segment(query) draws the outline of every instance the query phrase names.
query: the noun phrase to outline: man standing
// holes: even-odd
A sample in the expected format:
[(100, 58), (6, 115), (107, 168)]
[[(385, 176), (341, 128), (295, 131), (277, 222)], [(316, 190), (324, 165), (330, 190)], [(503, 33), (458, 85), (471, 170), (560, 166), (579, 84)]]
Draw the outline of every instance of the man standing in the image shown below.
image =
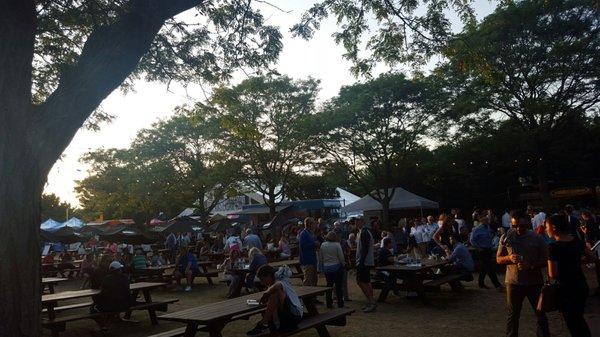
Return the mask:
[(434, 221), (434, 217), (430, 215), (427, 218), (427, 222), (425, 225), (425, 232), (423, 235), (423, 241), (427, 243), (427, 254), (431, 254), (436, 245), (435, 241), (433, 241), (433, 236), (438, 229), (439, 229), (439, 225)]
[(303, 284), (305, 286), (316, 286), (318, 281), (317, 267), (316, 242), (312, 231), (316, 224), (315, 220), (311, 217), (307, 217), (304, 221), (304, 229), (300, 232), (298, 241), (299, 245), (299, 261), (304, 275)]
[(536, 314), (537, 320), (537, 337), (550, 337), (547, 317), (544, 313), (536, 310), (538, 300), (543, 282), (543, 278), (541, 270), (547, 263), (548, 253), (547, 246), (542, 237), (530, 231), (531, 219), (527, 214), (521, 211), (511, 213), (511, 230), (501, 237), (497, 253), (497, 263), (507, 265), (505, 278), (508, 312), (506, 337), (518, 337), (519, 321), (523, 300), (527, 298)]
[(247, 250), (251, 250), (250, 249), (255, 247), (262, 251), (263, 247), (260, 237), (252, 232), (252, 229), (248, 228), (247, 230), (246, 228), (246, 236), (244, 239), (244, 245)]
[(487, 217), (483, 216), (479, 217), (480, 224), (473, 229), (470, 238), (471, 245), (476, 248), (481, 262), (481, 268), (478, 280), (479, 287), (486, 289), (485, 280), (486, 275), (490, 278), (495, 288), (502, 292), (502, 286), (498, 280), (496, 273), (496, 265), (492, 250), (494, 234), (489, 226), (489, 221)]
[(359, 231), (357, 242), (356, 259), (356, 277), (358, 285), (367, 299), (368, 303), (363, 309), (363, 312), (368, 313), (375, 311), (377, 307), (373, 294), (373, 289), (371, 283), (370, 269), (374, 267), (374, 239), (370, 229), (369, 229), (362, 218), (356, 218), (356, 224)]

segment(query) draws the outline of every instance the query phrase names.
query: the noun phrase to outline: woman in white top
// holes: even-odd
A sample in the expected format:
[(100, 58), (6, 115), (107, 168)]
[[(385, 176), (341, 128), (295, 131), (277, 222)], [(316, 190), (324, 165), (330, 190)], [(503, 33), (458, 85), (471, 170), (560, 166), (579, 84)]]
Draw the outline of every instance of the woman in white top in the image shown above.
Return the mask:
[[(336, 233), (331, 231), (326, 235), (325, 240), (321, 245), (319, 252), (319, 259), (321, 268), (327, 280), (327, 287), (331, 287), (335, 286), (338, 307), (340, 308), (344, 307), (343, 282), (345, 259), (343, 252)], [(332, 308), (333, 303), (331, 290), (326, 293), (326, 302), (328, 308)]]

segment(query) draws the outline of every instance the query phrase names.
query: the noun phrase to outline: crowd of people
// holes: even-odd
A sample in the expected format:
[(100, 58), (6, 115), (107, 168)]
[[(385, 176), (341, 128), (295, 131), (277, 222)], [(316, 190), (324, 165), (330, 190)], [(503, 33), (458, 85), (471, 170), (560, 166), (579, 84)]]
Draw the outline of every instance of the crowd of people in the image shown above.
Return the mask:
[[(217, 267), (223, 280), (229, 284), (228, 298), (240, 296), (243, 287), (249, 292), (267, 289), (261, 301), (267, 305), (267, 312), (263, 319), (248, 335), (259, 334), (277, 322), (277, 328), (288, 329), (297, 323), (302, 311), (293, 289), (289, 284), (290, 268), (273, 269), (267, 264), (272, 255), (282, 260), (298, 255), (304, 286), (317, 286), (321, 275), (333, 291), (326, 294), (326, 306), (330, 308), (336, 303), (340, 309), (349, 301), (348, 288), (349, 271), (354, 270), (356, 282), (367, 302), (362, 311), (368, 313), (376, 311), (378, 306), (373, 293), (372, 278), (392, 284), (396, 283), (394, 276), (384, 271), (375, 271), (374, 267), (394, 264), (399, 255), (409, 255), (415, 259), (440, 258), (450, 260), (452, 272), (461, 274), (460, 281), (471, 281), (477, 264), (479, 268), (478, 287), (487, 290), (486, 277), (496, 290), (506, 294), (507, 308), (506, 336), (518, 336), (519, 322), (523, 301), (527, 300), (536, 312), (537, 336), (549, 336), (549, 324), (545, 313), (536, 308), (544, 282), (556, 282), (559, 286), (558, 307), (572, 336), (591, 336), (583, 316), (588, 288), (582, 268), (582, 259), (594, 265), (600, 283), (600, 263), (591, 250), (600, 239), (600, 229), (594, 215), (587, 211), (578, 212), (571, 205), (551, 215), (530, 207), (525, 211), (507, 211), (499, 217), (491, 210), (475, 210), (467, 221), (459, 209), (445, 214), (401, 220), (383, 230), (379, 218), (354, 217), (345, 222), (328, 223), (322, 219), (305, 218), (303, 222), (290, 224), (283, 228), (276, 240), (250, 228), (243, 230), (237, 227), (212, 235), (168, 234), (162, 250), (157, 251), (146, 245), (139, 246), (95, 243), (91, 253), (84, 255), (79, 274), (86, 276), (86, 286), (103, 290), (94, 300), (94, 310), (115, 311), (114, 305), (128, 305), (130, 301), (126, 295), (124, 270), (134, 271), (152, 266), (175, 265), (174, 279), (177, 284), (186, 279), (185, 291), (190, 291), (195, 277), (200, 273), (198, 262), (221, 254), (223, 258)], [(67, 250), (61, 253), (60, 262), (69, 263), (74, 259)], [(244, 278), (234, 271), (244, 266), (248, 271)], [(499, 281), (497, 271), (506, 269), (504, 283)], [(55, 256), (51, 253), (44, 258), (44, 262), (55, 261)]]

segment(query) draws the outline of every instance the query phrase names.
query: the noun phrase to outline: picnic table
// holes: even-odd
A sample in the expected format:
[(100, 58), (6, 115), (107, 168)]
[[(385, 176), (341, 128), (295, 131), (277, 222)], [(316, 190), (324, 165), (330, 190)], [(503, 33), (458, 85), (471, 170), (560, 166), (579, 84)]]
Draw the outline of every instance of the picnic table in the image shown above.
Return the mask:
[[(388, 273), (396, 279), (395, 285), (387, 282), (374, 282), (374, 287), (382, 289), (378, 301), (385, 302), (390, 290), (395, 291), (401, 290), (411, 292), (416, 292), (419, 297), (424, 298), (426, 291), (432, 291), (439, 288), (440, 284), (452, 282), (460, 278), (460, 275), (454, 274), (434, 274), (431, 270), (448, 265), (451, 262), (447, 260), (432, 260), (426, 259), (420, 261), (420, 264), (394, 264), (375, 268), (378, 271), (383, 271)], [(402, 284), (397, 282), (402, 280)], [(425, 281), (432, 280), (429, 282)]]
[(65, 275), (65, 272), (69, 272), (69, 277), (72, 271), (76, 273), (79, 270), (80, 266), (83, 261), (82, 258), (78, 260), (66, 261), (56, 261), (48, 263), (42, 263), (42, 270), (44, 274), (52, 274), (55, 272), (63, 276)]
[(61, 282), (68, 281), (68, 279), (66, 278), (49, 277), (45, 278), (42, 278), (42, 290), (43, 292), (47, 286), (48, 290), (51, 294), (55, 292), (55, 288), (54, 290), (55, 285)]
[[(56, 313), (72, 309), (90, 307), (94, 302), (78, 303), (59, 307), (57, 302), (75, 299), (90, 297), (100, 294), (100, 290), (94, 289), (85, 289), (87, 290), (70, 291), (45, 295), (42, 296), (42, 305), (48, 317), (41, 322), (44, 328), (50, 329), (53, 337), (58, 337), (60, 332), (65, 331), (67, 323), (79, 320), (88, 319), (96, 319), (101, 318), (103, 319), (119, 313), (93, 312), (88, 312), (66, 316), (56, 317)], [(130, 288), (132, 299), (136, 300), (140, 290), (143, 294), (144, 298), (144, 302), (135, 301), (128, 309), (125, 313), (125, 318), (129, 319), (133, 310), (144, 310), (148, 311), (150, 320), (153, 325), (158, 324), (156, 311), (167, 311), (168, 304), (174, 303), (178, 299), (173, 299), (153, 301), (150, 294), (151, 290), (165, 285), (165, 283), (138, 282), (130, 284)]]
[[(47, 314), (49, 319), (55, 319), (56, 314), (54, 309), (58, 306), (58, 302), (75, 299), (91, 297), (100, 294), (100, 289), (85, 289), (83, 290), (68, 291), (50, 294), (42, 295), (42, 307), (46, 308)], [(135, 297), (142, 291), (146, 303), (152, 302), (151, 298), (150, 291), (156, 288), (166, 285), (165, 283), (149, 282), (139, 282), (130, 284), (130, 290)]]
[[(263, 305), (251, 306), (247, 304), (247, 299), (258, 300), (262, 297), (262, 293), (256, 293), (241, 297), (204, 305), (164, 315), (158, 317), (159, 320), (171, 321), (185, 323), (186, 326), (184, 335), (188, 337), (195, 336), (198, 331), (207, 331), (211, 337), (221, 337), (223, 328), (229, 323), (237, 319), (243, 319), (261, 313), (266, 309)], [(308, 316), (315, 316), (319, 315), (315, 302), (316, 297), (322, 295), (331, 288), (323, 287), (310, 287), (307, 286), (294, 288), (308, 312)], [(324, 325), (317, 328), (320, 336), (329, 336), (327, 329)]]
[(137, 269), (133, 269), (132, 272), (133, 280), (140, 281), (144, 279), (153, 279), (153, 278), (162, 280), (165, 276), (166, 271), (174, 269), (177, 266), (174, 264), (165, 264), (167, 265), (155, 266), (150, 266), (143, 268)]

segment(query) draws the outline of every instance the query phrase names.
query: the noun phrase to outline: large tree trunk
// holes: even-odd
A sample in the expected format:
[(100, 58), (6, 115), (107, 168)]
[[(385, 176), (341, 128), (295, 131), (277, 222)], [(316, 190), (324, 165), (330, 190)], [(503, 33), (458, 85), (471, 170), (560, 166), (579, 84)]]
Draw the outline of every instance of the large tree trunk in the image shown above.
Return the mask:
[(35, 156), (25, 148), (20, 135), (3, 134), (0, 139), (2, 143), (2, 160), (0, 164), (0, 304), (0, 336), (41, 336), (40, 320), (41, 310), (41, 290), (39, 229), (40, 219), (40, 200), (42, 189), (44, 183), (41, 172), (36, 164)]

